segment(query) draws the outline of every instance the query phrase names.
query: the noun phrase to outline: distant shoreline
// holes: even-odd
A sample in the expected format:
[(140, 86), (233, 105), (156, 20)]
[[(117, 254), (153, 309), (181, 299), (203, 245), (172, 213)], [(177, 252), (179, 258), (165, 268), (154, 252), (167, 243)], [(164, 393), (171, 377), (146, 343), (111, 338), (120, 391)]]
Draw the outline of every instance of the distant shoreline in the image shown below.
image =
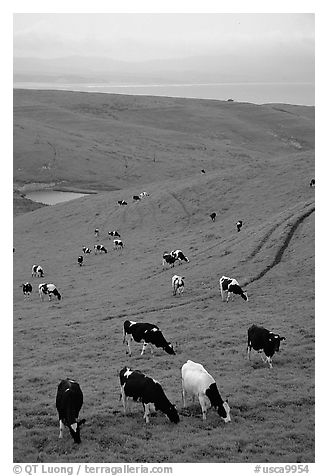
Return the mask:
[(48, 82), (39, 83), (26, 81), (27, 82), (20, 81), (13, 84), (14, 90), (60, 91), (65, 92), (88, 93), (106, 94), (132, 96), (143, 96), (200, 100), (227, 102), (230, 98), (235, 102), (241, 103), (262, 104), (284, 104), (315, 107), (314, 84), (310, 82), (237, 82), (229, 83), (225, 82), (219, 83), (184, 83), (180, 84), (176, 83), (158, 84), (125, 84), (87, 83), (67, 83), (59, 84)]

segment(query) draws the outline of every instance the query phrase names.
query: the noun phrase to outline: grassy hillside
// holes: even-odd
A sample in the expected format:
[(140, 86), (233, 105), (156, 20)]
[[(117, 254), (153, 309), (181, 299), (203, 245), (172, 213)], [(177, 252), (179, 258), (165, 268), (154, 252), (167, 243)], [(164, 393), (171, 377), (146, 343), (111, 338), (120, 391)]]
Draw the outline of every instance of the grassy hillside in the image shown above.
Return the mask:
[[(80, 152), (54, 169), (60, 179), (70, 180), (66, 174), (70, 163), (77, 182), (88, 183), (85, 138), (90, 144), (98, 137), (97, 147), (107, 149), (111, 138), (116, 150), (130, 147), (135, 176), (119, 178), (119, 159), (114, 173), (109, 175), (116, 162), (97, 152), (89, 156), (95, 164), (94, 185), (104, 190), (107, 178), (122, 189), (90, 196), (23, 214), (14, 218), (14, 460), (20, 462), (314, 462), (314, 191), (308, 185), (314, 170), (313, 109), (287, 106), (260, 106), (151, 98), (105, 97), (106, 104), (116, 104), (118, 121), (99, 118), (100, 95), (93, 95), (89, 102), (81, 94), (33, 92), (29, 100), (27, 92), (21, 92), (15, 123), (25, 124), (15, 139), (15, 161), (24, 159), (17, 153), (26, 139), (26, 162), (33, 129), (36, 124), (64, 146), (66, 129), (68, 150), (72, 151), (73, 127), (84, 137), (75, 140)], [(160, 381), (169, 399), (176, 404), (182, 421), (174, 426), (159, 412), (147, 426), (142, 422), (142, 404), (131, 404), (131, 413), (124, 417), (117, 372), (125, 365), (141, 370)], [(232, 422), (226, 425), (214, 411), (209, 411), (207, 421), (203, 423), (199, 404), (190, 402), (188, 408), (182, 409), (180, 368), (187, 358), (202, 363), (216, 380), (222, 396), (229, 399)], [(65, 376), (79, 380), (85, 398), (81, 413), (88, 421), (82, 429), (82, 445), (76, 446), (66, 430), (62, 441), (58, 440), (59, 428), (55, 406), (56, 386)], [(134, 344), (132, 357), (127, 357), (122, 341), (122, 324), (125, 319), (156, 323), (176, 348), (177, 356), (169, 356), (159, 349), (140, 358), (140, 347)], [(250, 363), (246, 358), (247, 329), (253, 323), (263, 325), (286, 337), (274, 359), (271, 371), (254, 352)], [(249, 303), (237, 298), (232, 302), (222, 303), (217, 282), (222, 274), (237, 278), (248, 289)], [(35, 262), (45, 269), (44, 282), (55, 282), (64, 298), (59, 302), (39, 301), (37, 290), (40, 279), (30, 277), (30, 269)], [(100, 229), (99, 241), (109, 248), (108, 255), (88, 255), (82, 268), (76, 263), (83, 245), (91, 247), (97, 242), (93, 233), (96, 226)], [(162, 251), (181, 248), (191, 260), (172, 269), (162, 269)], [(185, 294), (180, 297), (172, 297), (170, 280), (175, 273), (185, 276)], [(113, 250), (107, 231), (119, 229), (126, 247), (121, 252)], [(147, 167), (145, 152), (151, 143), (161, 147), (161, 159)], [(55, 108), (60, 116), (70, 113), (73, 121), (55, 130), (50, 124)], [(19, 285), (28, 280), (33, 284), (33, 295), (25, 301)], [(131, 195), (147, 189), (151, 196), (138, 203), (131, 203)], [(34, 121), (23, 118), (23, 109), (29, 105)], [(245, 222), (241, 232), (236, 232), (235, 223), (239, 218)], [(90, 113), (82, 112), (81, 97), (89, 104)], [(119, 207), (116, 202), (123, 197), (130, 201), (127, 207)], [(209, 148), (202, 151), (191, 148), (201, 143)], [(208, 217), (213, 210), (218, 213), (214, 224)], [(48, 122), (44, 107), (52, 104)], [(108, 142), (100, 127), (108, 128)], [(204, 166), (208, 173), (199, 174)], [(158, 166), (159, 175), (152, 171)]]
[(228, 170), (241, 164), (252, 166), (253, 159), (261, 159), (262, 166), (275, 155), (293, 154), (302, 151), (313, 151), (314, 141), (314, 108), (301, 106), (240, 104), (231, 102), (184, 99), (52, 91), (14, 90), (14, 181), (19, 184), (34, 182), (61, 182), (80, 187), (108, 190), (134, 185), (142, 185), (165, 179), (190, 177), (204, 168), (209, 172), (217, 170)]

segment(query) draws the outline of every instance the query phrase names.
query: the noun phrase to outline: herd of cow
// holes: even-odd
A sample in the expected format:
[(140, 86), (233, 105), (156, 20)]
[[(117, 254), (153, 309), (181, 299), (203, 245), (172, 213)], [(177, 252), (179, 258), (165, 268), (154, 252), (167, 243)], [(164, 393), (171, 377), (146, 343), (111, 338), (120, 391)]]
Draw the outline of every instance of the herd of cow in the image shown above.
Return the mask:
[[(159, 382), (137, 370), (124, 366), (119, 373), (119, 380), (124, 411), (126, 414), (128, 398), (141, 402), (144, 409), (144, 419), (148, 424), (150, 412), (158, 410), (162, 411), (172, 423), (178, 423), (180, 418), (177, 409), (169, 400)], [(231, 421), (229, 403), (223, 400), (214, 379), (201, 364), (188, 360), (181, 368), (183, 406), (186, 407), (186, 394), (198, 398), (201, 408), (204, 421), (209, 408), (214, 408), (226, 423)], [(81, 443), (80, 428), (86, 419), (78, 420), (79, 413), (83, 403), (83, 393), (77, 381), (66, 379), (61, 381), (58, 387), (56, 398), (56, 407), (58, 412), (60, 430), (59, 437), (62, 438), (64, 425), (68, 427), (71, 435), (76, 443)], [(123, 344), (126, 343), (128, 356), (132, 356), (131, 345), (133, 341), (142, 344), (141, 357), (149, 345), (153, 355), (153, 347), (162, 348), (167, 354), (172, 355), (176, 354), (172, 344), (166, 340), (161, 330), (157, 325), (149, 323), (142, 323), (126, 320), (123, 325)], [(248, 330), (247, 337), (247, 347), (248, 359), (252, 348), (259, 352), (264, 352), (265, 358), (261, 354), (262, 360), (268, 363), (272, 369), (272, 358), (275, 352), (279, 352), (280, 342), (286, 338), (253, 324)], [(240, 296), (244, 301), (248, 301), (247, 292), (241, 287), (236, 279), (222, 276), (219, 281), (220, 290), (222, 301), (228, 302), (236, 296)], [(174, 267), (175, 263), (190, 263), (188, 258), (180, 249), (163, 253), (162, 265)], [(38, 288), (41, 302), (46, 294), (50, 300), (54, 296), (61, 301), (61, 294), (53, 283), (41, 283)], [(174, 275), (171, 280), (173, 297), (184, 292), (184, 276)], [(117, 230), (108, 232), (109, 236), (114, 237), (114, 249), (123, 249), (124, 245)], [(32, 277), (44, 278), (44, 272), (40, 265), (32, 265)], [(101, 244), (94, 244), (94, 254), (107, 253), (106, 247)], [(32, 293), (32, 284), (28, 282), (22, 285), (25, 298)], [(85, 246), (81, 249), (85, 255), (90, 254), (92, 250)], [(238, 233), (242, 226), (242, 221), (238, 221), (236, 225)], [(79, 266), (83, 265), (83, 255), (78, 257)], [(215, 222), (216, 213), (214, 212), (209, 216)], [(99, 229), (95, 228), (95, 236), (99, 239)]]

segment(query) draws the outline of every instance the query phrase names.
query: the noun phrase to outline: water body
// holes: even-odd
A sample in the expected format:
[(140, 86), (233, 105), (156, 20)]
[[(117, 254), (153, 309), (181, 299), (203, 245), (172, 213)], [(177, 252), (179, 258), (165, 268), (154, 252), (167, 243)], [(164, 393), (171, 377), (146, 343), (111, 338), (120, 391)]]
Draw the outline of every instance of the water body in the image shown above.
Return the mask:
[(256, 104), (279, 103), (298, 105), (315, 106), (315, 87), (314, 83), (308, 82), (295, 83), (289, 82), (264, 82), (214, 83), (190, 84), (119, 84), (97, 83), (92, 84), (84, 83), (52, 83), (14, 82), (14, 88), (31, 89), (41, 89), (64, 90), (86, 92), (95, 92), (134, 95), (162, 96), (207, 99), (226, 100), (230, 98), (238, 102), (248, 102)]
[(26, 198), (30, 199), (30, 200), (48, 205), (53, 205), (82, 197), (88, 195), (88, 194), (72, 192), (55, 191), (49, 190), (42, 190), (38, 191), (32, 191), (25, 194)]

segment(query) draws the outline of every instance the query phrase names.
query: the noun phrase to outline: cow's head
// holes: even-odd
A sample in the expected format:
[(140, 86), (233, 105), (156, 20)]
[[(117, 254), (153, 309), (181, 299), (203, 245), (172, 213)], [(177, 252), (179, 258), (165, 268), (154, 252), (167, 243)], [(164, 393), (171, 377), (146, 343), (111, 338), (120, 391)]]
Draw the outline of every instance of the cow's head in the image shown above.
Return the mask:
[(248, 298), (247, 292), (243, 290), (242, 291), (241, 295), (242, 299), (244, 299), (246, 301), (250, 300)]
[(269, 340), (273, 346), (273, 350), (276, 352), (279, 352), (280, 344), (281, 341), (286, 339), (285, 337), (281, 337), (277, 334), (270, 333), (270, 337)]
[(222, 403), (223, 404), (218, 406), (218, 413), (225, 423), (231, 422), (230, 412), (230, 408), (228, 402), (228, 400), (227, 400)]
[(172, 344), (168, 342), (163, 348), (168, 354), (172, 355), (176, 355), (175, 350), (174, 352), (173, 346)]
[(180, 420), (178, 413), (175, 406), (176, 405), (170, 404), (166, 412), (165, 412), (170, 421), (177, 424)]
[(72, 437), (75, 443), (79, 444), (81, 443), (80, 432), (80, 427), (87, 421), (84, 419), (81, 420), (76, 422), (70, 425), (69, 426), (69, 430)]

